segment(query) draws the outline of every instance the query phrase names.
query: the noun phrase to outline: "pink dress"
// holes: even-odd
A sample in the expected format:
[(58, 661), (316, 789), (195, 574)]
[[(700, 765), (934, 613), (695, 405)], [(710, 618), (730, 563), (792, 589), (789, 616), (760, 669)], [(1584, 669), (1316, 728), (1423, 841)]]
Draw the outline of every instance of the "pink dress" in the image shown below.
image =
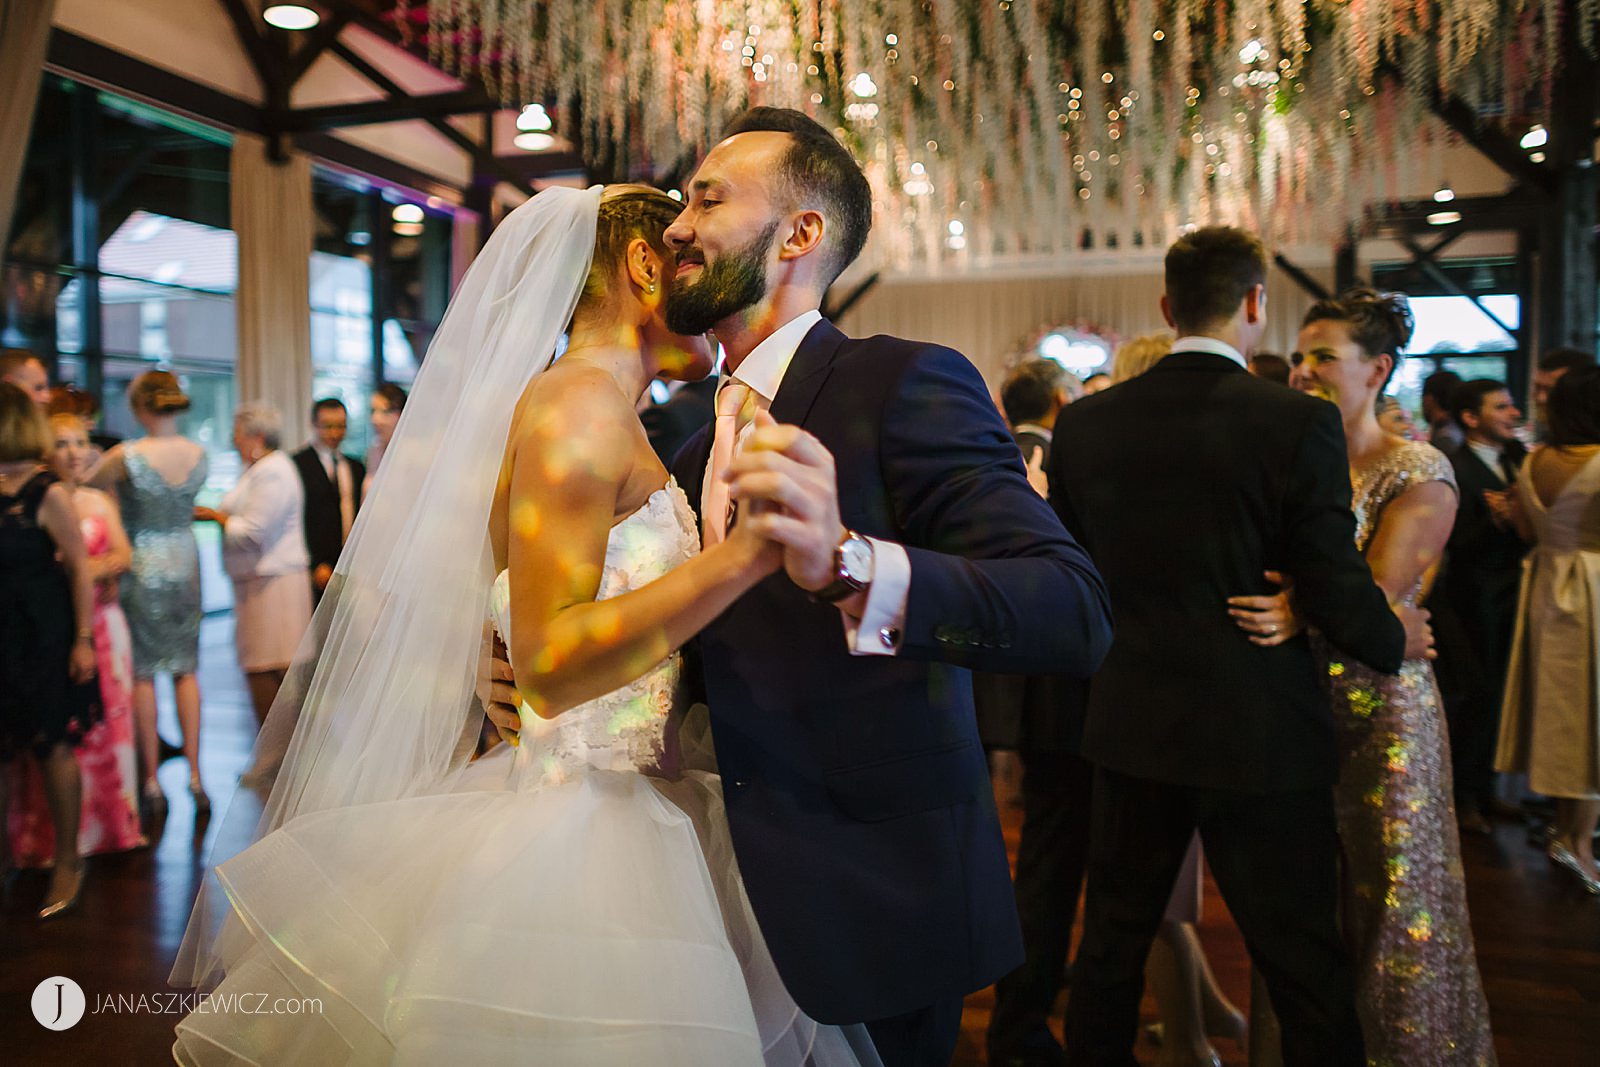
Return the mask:
[[(118, 602), (115, 582), (100, 584), (92, 623), (103, 715), (76, 750), (83, 786), (79, 855), (129, 850), (148, 844), (140, 831), (137, 803), (137, 779), (132, 706), (133, 678), (132, 647), (127, 621)], [(8, 821), (14, 863), (20, 867), (44, 867), (54, 862), (54, 830), (43, 791), (40, 768), (30, 755), (19, 759), (10, 777), (11, 801)], [(85, 544), (91, 558), (109, 551), (110, 539), (105, 518), (91, 514), (80, 521)]]

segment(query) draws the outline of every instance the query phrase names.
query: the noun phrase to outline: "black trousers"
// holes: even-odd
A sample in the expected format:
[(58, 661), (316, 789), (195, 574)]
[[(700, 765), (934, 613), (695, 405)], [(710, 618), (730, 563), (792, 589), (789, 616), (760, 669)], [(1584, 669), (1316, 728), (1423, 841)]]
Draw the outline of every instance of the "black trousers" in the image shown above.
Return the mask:
[(867, 1023), (865, 1028), (884, 1067), (949, 1067), (959, 1038), (963, 1003), (962, 998), (953, 998), (906, 1014)]
[(1338, 844), (1331, 788), (1259, 795), (1169, 785), (1119, 774), (1101, 767), (1096, 773), (1084, 936), (1076, 958), (1067, 1012), (1067, 1051), (1070, 1064), (1132, 1066), (1145, 962), (1194, 830), (1199, 830), (1210, 869), (1268, 990), (1281, 1027), (1285, 1064), (1364, 1067), (1365, 1053), (1355, 1007), (1353, 973), (1336, 925)]
[(995, 1006), (986, 1039), (994, 1055), (1059, 1048), (1046, 1023), (1060, 988), (1088, 860), (1094, 766), (1071, 752), (1020, 751), (1024, 772), (1022, 787), (1024, 818), (1017, 854), (1015, 892), (1026, 954), (1025, 963), (997, 984)]
[(1487, 811), (1493, 797), (1494, 772), (1493, 762), (1498, 740), (1505, 683), (1514, 632), (1517, 588), (1501, 579), (1464, 609), (1458, 605), (1436, 610), (1434, 625), (1440, 661), (1451, 661), (1445, 673), (1451, 684), (1444, 701), (1450, 740), (1455, 795), (1458, 811)]

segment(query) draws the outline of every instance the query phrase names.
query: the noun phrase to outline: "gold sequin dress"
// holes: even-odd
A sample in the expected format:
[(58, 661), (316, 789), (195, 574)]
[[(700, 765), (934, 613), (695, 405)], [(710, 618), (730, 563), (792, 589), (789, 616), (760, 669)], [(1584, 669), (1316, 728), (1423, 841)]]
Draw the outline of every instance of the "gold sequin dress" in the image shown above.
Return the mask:
[[(1319, 643), (1327, 662), (1341, 749), (1341, 778), (1334, 795), (1345, 858), (1342, 919), (1358, 976), (1358, 1000), (1369, 1064), (1375, 1067), (1479, 1067), (1496, 1061), (1468, 915), (1455, 813), (1445, 719), (1432, 668), (1426, 660), (1408, 660), (1397, 677), (1378, 674)], [(1456, 487), (1451, 467), (1442, 453), (1425, 443), (1407, 443), (1355, 478), (1353, 503), (1359, 548), (1366, 551), (1387, 504), (1411, 487), (1435, 480)], [(1404, 599), (1415, 604), (1421, 581)]]

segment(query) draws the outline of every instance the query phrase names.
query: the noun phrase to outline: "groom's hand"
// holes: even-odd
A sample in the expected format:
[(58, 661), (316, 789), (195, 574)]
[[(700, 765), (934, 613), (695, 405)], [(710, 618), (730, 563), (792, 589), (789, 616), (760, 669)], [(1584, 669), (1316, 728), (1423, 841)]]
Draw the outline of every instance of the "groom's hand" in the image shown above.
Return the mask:
[(477, 694), (501, 739), (513, 745), (518, 744), (521, 725), (518, 709), (521, 703), (520, 695), (515, 686), (513, 672), (505, 646), (496, 635), (493, 641), (492, 653), (488, 671), (480, 674)]
[(793, 584), (806, 591), (820, 590), (835, 580), (834, 550), (846, 532), (839, 515), (837, 481), (833, 456), (815, 437), (794, 425), (777, 423), (766, 411), (756, 413), (754, 430), (723, 476), (730, 482), (730, 497), (740, 505), (738, 523), (751, 523), (755, 531), (784, 547), (784, 567)]

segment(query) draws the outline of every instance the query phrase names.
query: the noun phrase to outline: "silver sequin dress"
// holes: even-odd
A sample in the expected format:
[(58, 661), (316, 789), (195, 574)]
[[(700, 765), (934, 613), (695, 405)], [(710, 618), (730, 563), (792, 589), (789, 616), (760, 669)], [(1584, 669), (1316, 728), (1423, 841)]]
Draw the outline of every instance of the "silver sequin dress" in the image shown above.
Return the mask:
[(208, 464), (203, 456), (184, 480), (177, 485), (169, 484), (136, 447), (124, 449), (125, 477), (116, 483), (117, 496), (132, 549), (132, 566), (121, 580), (121, 601), (132, 636), (135, 675), (146, 678), (158, 672), (193, 673), (197, 668), (201, 598), (198, 550), (192, 529), (194, 501), (207, 476)]
[[(1369, 1063), (1375, 1067), (1480, 1067), (1496, 1061), (1468, 915), (1455, 814), (1448, 742), (1441, 700), (1429, 662), (1408, 660), (1398, 676), (1381, 675), (1342, 657), (1324, 642), (1318, 645), (1326, 659), (1341, 749), (1341, 778), (1334, 797), (1345, 858), (1342, 919), (1358, 976), (1358, 1002)], [(1367, 550), (1387, 504), (1412, 486), (1438, 480), (1456, 488), (1452, 470), (1444, 455), (1426, 443), (1407, 443), (1355, 478), (1353, 503), (1359, 548)], [(1420, 581), (1404, 600), (1414, 604), (1421, 589)]]

